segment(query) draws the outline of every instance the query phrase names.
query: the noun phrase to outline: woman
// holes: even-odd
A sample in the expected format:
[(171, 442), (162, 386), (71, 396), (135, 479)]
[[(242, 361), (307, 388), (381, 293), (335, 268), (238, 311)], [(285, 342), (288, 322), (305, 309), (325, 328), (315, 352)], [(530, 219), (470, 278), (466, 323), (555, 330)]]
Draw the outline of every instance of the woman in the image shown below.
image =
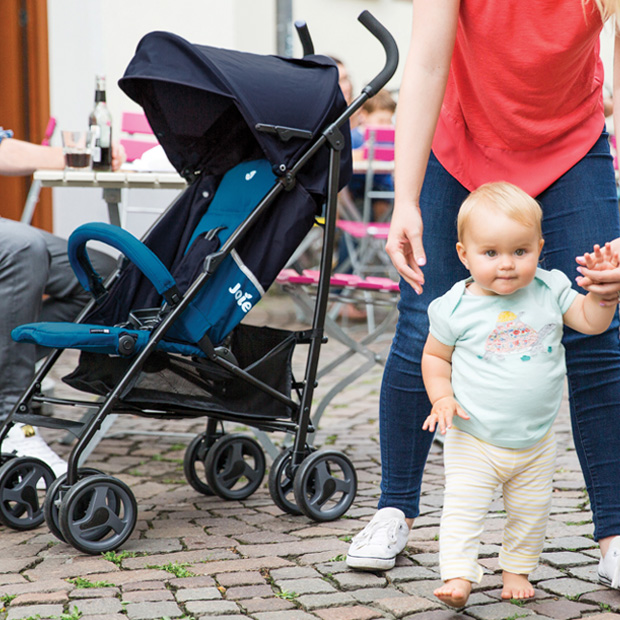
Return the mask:
[[(605, 20), (620, 11), (619, 0), (505, 0), (499, 3), (482, 0), (414, 0), (412, 33), (397, 110), (395, 189), (394, 213), (386, 249), (402, 278), (399, 321), (383, 379), (380, 409), (382, 476), (379, 510), (371, 522), (352, 542), (346, 562), (353, 568), (389, 569), (406, 543), (408, 531), (417, 515), (422, 473), (433, 435), (421, 429), (430, 408), (420, 375), (421, 352), (428, 331), (427, 306), (466, 274), (455, 253), (457, 208), (471, 191), (486, 182), (503, 180), (515, 183), (537, 199), (543, 207), (543, 268), (562, 270), (572, 278), (575, 274), (575, 257), (620, 234), (614, 173), (604, 125), (602, 63), (599, 56), (599, 35)], [(600, 579), (617, 587), (620, 571), (620, 499), (615, 482), (620, 476), (620, 350), (617, 315), (608, 331), (596, 337), (584, 336), (567, 329), (564, 337), (575, 443), (590, 497), (595, 527), (594, 536), (601, 546)]]

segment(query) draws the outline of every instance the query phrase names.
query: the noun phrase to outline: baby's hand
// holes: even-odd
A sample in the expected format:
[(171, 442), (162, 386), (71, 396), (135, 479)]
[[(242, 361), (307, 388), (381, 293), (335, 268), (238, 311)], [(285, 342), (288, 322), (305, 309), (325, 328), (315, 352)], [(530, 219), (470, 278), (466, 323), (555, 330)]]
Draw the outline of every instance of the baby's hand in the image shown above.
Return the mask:
[(452, 396), (447, 396), (438, 400), (434, 403), (430, 414), (424, 422), (422, 429), (434, 432), (437, 425), (440, 432), (443, 436), (447, 429), (451, 428), (454, 414), (464, 419), (469, 419), (469, 415), (461, 408)]

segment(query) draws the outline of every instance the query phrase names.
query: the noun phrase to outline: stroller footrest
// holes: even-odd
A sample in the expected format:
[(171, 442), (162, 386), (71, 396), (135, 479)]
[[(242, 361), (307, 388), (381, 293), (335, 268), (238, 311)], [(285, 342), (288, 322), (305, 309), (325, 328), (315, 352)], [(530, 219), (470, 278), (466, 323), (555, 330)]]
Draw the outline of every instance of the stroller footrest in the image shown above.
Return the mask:
[(74, 433), (78, 432), (84, 427), (84, 423), (82, 422), (71, 420), (51, 417), (33, 413), (29, 413), (21, 414), (17, 413), (12, 416), (12, 420), (24, 424), (28, 424), (32, 426), (56, 429), (67, 430)]

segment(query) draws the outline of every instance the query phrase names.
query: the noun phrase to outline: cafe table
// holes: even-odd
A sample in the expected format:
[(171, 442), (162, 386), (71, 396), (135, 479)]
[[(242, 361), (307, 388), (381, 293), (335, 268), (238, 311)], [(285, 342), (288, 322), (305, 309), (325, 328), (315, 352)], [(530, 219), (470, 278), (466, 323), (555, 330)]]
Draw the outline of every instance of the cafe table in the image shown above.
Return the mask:
[[(181, 190), (186, 188), (186, 182), (177, 172), (156, 172), (118, 171), (114, 172), (104, 171), (98, 172), (91, 170), (36, 170), (33, 176), (34, 183), (40, 183), (41, 187), (68, 187), (101, 188), (104, 200), (108, 208), (110, 223), (120, 226), (121, 222), (120, 213), (121, 189), (171, 189)], [(30, 223), (34, 206), (26, 206), (21, 220)]]

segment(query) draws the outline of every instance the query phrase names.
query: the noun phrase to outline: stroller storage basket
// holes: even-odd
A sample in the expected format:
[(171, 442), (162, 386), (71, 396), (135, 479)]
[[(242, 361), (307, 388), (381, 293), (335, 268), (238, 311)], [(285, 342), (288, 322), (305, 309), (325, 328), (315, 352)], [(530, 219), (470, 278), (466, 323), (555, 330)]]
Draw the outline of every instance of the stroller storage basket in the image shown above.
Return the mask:
[[(149, 410), (172, 409), (180, 417), (186, 417), (191, 410), (196, 417), (211, 412), (230, 412), (253, 416), (261, 415), (276, 418), (291, 418), (293, 413), (289, 407), (211, 362), (203, 359), (190, 360), (180, 356), (159, 352), (149, 358), (122, 400), (122, 404)], [(229, 347), (240, 368), (255, 378), (287, 397), (291, 396), (292, 376), (291, 367), (296, 338), (291, 331), (240, 324), (231, 334)], [(122, 357), (81, 352), (78, 368), (62, 379), (69, 385), (81, 391), (102, 395), (108, 394), (126, 373), (131, 361)], [(169, 410), (164, 415), (171, 417)]]

